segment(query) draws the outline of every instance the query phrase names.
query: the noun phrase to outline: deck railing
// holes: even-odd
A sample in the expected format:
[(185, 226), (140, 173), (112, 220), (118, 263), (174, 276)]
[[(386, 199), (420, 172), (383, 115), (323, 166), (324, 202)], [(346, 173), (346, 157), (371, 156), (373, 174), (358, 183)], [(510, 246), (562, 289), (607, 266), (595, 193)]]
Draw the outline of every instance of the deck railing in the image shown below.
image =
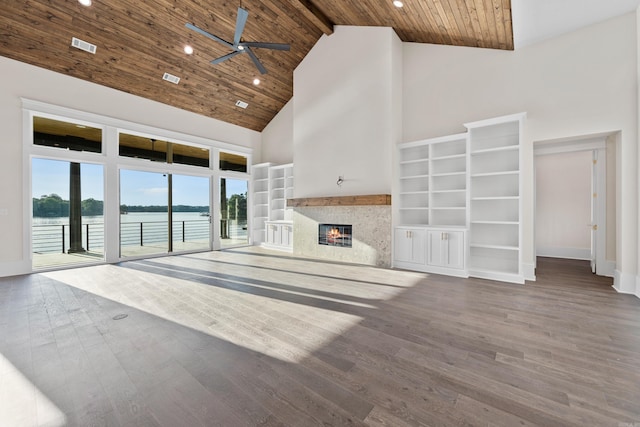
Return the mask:
[[(168, 241), (168, 221), (149, 221), (147, 222), (133, 222), (121, 223), (120, 232), (120, 246), (141, 246)], [(32, 252), (37, 253), (65, 253), (69, 248), (69, 224), (58, 224), (56, 225), (33, 225), (32, 232)], [(173, 242), (206, 241), (209, 237), (209, 219), (203, 220), (185, 220), (173, 222)], [(104, 223), (92, 223), (82, 225), (82, 236), (83, 248), (87, 251), (104, 249)]]

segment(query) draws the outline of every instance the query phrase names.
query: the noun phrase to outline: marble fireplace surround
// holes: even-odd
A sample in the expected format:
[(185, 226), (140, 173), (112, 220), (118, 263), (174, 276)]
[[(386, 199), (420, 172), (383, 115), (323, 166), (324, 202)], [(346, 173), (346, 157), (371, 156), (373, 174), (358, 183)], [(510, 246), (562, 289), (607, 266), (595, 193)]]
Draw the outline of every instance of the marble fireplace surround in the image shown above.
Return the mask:
[[(323, 197), (289, 199), (286, 204), (293, 209), (293, 254), (321, 259), (356, 263), (384, 267), (391, 267), (391, 196), (386, 194), (374, 195)], [(351, 224), (353, 228), (353, 246), (350, 248), (318, 245), (318, 226), (323, 223), (338, 224)]]

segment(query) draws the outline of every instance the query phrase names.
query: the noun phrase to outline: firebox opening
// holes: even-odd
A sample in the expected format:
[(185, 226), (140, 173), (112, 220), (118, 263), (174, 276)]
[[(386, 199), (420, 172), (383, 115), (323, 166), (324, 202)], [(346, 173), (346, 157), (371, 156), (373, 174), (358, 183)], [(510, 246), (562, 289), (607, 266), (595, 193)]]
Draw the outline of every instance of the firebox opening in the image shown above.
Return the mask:
[(344, 247), (352, 247), (352, 225), (330, 224), (319, 224), (318, 244), (322, 245)]

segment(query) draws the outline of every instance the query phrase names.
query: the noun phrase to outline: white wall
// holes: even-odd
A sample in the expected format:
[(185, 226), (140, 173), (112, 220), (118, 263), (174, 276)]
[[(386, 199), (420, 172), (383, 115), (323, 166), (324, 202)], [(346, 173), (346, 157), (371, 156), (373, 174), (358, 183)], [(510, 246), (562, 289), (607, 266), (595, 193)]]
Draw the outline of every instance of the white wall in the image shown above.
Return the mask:
[(618, 150), (620, 181), (616, 183), (619, 193), (616, 209), (618, 214), (617, 251), (617, 269), (635, 278), (638, 256), (638, 179), (637, 175), (638, 155), (637, 144), (638, 122), (637, 98), (638, 94), (636, 15), (631, 13), (514, 52), (409, 43), (404, 43), (404, 65), (403, 128), (405, 142), (464, 131), (462, 123), (525, 111), (528, 117), (523, 146), (527, 160), (522, 167), (524, 180), (524, 263), (535, 264), (534, 214), (533, 141), (621, 131)]
[(590, 259), (591, 241), (591, 231), (589, 225), (591, 221), (591, 189), (592, 151), (578, 151), (567, 153), (535, 156), (536, 184), (536, 222), (535, 226), (536, 234), (536, 250), (538, 256), (544, 256), (579, 259)]
[(21, 97), (155, 127), (162, 129), (259, 150), (261, 137), (260, 133), (229, 124), (85, 81), (49, 71), (2, 57), (0, 59), (0, 119), (2, 155), (0, 159), (0, 212), (7, 212), (0, 216), (0, 234), (3, 243), (0, 247), (0, 276), (24, 273), (30, 271), (30, 261), (23, 256), (24, 249), (30, 245), (23, 235), (23, 222), (29, 218), (29, 212), (23, 212), (24, 198), (29, 196), (23, 181), (23, 146)]
[[(308, 197), (391, 193), (392, 148), (400, 141), (401, 87), (401, 42), (392, 29), (375, 27), (349, 27), (337, 26), (332, 36), (323, 36), (294, 72), (293, 124), (294, 192), (295, 197)], [(344, 183), (340, 188), (336, 184), (338, 176), (344, 176)]]
[(262, 132), (262, 138), (261, 157), (253, 159), (254, 164), (264, 162), (270, 162), (277, 165), (286, 164), (293, 162), (293, 102), (291, 99), (278, 113), (266, 127)]

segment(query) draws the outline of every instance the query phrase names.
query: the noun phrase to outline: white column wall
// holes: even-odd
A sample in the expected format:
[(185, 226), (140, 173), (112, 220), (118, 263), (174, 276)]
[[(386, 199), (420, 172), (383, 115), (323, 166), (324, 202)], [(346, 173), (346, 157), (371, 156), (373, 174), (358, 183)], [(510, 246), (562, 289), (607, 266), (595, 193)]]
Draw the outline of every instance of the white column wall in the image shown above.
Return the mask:
[[(401, 42), (391, 28), (336, 26), (334, 34), (322, 37), (294, 72), (293, 153), (295, 184), (294, 197), (308, 197), (391, 193), (392, 147), (400, 141), (401, 83)], [(335, 185), (339, 176), (345, 177), (342, 186)]]
[(261, 157), (256, 159), (255, 155), (253, 159), (254, 164), (265, 162), (270, 162), (277, 165), (292, 163), (294, 154), (293, 151), (293, 100), (290, 100), (278, 113), (270, 123), (265, 128), (262, 133), (262, 138)]
[[(640, 101), (640, 5), (636, 11), (636, 26), (638, 30), (636, 32), (636, 50), (637, 54), (636, 59), (637, 60), (636, 67), (636, 113), (638, 131), (638, 135), (640, 135), (640, 108), (638, 104)], [(620, 289), (620, 287), (616, 288), (616, 289), (635, 293), (636, 296), (640, 297), (640, 269), (637, 269), (635, 279), (635, 289), (631, 289), (630, 285), (628, 289)], [(637, 254), (638, 257), (637, 262), (637, 266), (640, 266), (640, 236), (639, 234), (636, 243), (638, 245)], [(636, 188), (640, 193), (640, 173), (636, 178)], [(640, 149), (636, 161), (636, 169), (640, 168)], [(640, 216), (640, 206), (637, 211)], [(640, 203), (640, 195), (638, 198), (638, 203)], [(636, 218), (637, 222), (640, 221), (640, 218)], [(640, 234), (640, 228), (636, 231)]]

